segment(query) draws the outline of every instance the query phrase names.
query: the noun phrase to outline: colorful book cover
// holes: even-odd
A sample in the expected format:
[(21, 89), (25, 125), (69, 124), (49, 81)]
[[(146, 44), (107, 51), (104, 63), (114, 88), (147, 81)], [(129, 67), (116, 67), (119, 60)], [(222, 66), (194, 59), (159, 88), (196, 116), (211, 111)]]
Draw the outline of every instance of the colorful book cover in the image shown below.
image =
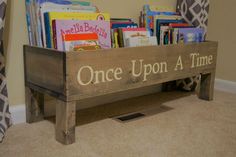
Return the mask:
[(97, 49), (100, 48), (98, 39), (98, 35), (95, 33), (87, 33), (83, 34), (65, 34), (63, 40), (64, 46), (64, 50), (67, 51), (78, 51), (84, 49), (86, 47), (91, 47), (91, 46), (95, 48), (97, 47)]
[(143, 9), (144, 23), (146, 28), (151, 31), (152, 35), (155, 28), (154, 25), (155, 25), (155, 21), (154, 17), (157, 16), (164, 15), (168, 16), (177, 15), (177, 14), (174, 7), (168, 6), (160, 6), (148, 5), (144, 5)]
[(110, 22), (108, 21), (95, 21), (71, 20), (54, 20), (53, 28), (53, 32), (54, 32), (53, 36), (55, 43), (55, 48), (59, 50), (63, 50), (63, 36), (66, 34), (74, 34), (93, 33), (97, 33), (97, 34), (99, 38), (99, 46), (100, 44), (101, 48), (106, 49), (111, 48), (110, 26)]
[(52, 27), (52, 21), (56, 19), (59, 20), (82, 20), (105, 21), (110, 21), (110, 15), (106, 13), (87, 13), (69, 12), (49, 12), (44, 14), (45, 22), (46, 36), (47, 46), (48, 48), (52, 48), (53, 46), (52, 38), (53, 34)]
[(97, 10), (97, 8), (89, 3), (81, 2), (83, 1), (77, 1), (75, 4), (73, 0), (65, 1), (51, 0), (49, 1), (45, 0), (41, 0), (41, 1), (39, 4), (39, 14), (40, 24), (39, 26), (42, 32), (42, 38), (43, 44), (46, 48), (46, 41), (45, 26), (44, 13), (49, 12), (96, 12)]
[(179, 28), (179, 43), (192, 43), (197, 42), (195, 43), (202, 42), (204, 41), (204, 29), (202, 28)]

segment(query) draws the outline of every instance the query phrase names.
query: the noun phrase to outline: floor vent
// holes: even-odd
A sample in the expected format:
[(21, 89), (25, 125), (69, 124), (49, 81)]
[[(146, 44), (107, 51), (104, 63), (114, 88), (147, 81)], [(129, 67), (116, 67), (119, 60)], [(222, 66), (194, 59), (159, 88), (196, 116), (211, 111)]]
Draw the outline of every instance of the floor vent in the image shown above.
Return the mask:
[(140, 118), (145, 116), (145, 114), (141, 113), (134, 113), (127, 115), (123, 115), (119, 117), (114, 118), (122, 122), (125, 122)]

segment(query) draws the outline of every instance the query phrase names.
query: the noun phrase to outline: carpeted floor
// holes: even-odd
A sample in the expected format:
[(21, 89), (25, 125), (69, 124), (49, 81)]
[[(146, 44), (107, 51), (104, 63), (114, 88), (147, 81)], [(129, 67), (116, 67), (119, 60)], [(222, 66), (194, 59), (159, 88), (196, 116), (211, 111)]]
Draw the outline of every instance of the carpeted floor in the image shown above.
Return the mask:
[[(0, 147), (0, 156), (3, 157), (236, 157), (236, 95), (227, 93), (219, 92), (215, 92), (215, 100), (210, 102), (197, 99), (196, 95), (184, 93), (172, 92), (170, 93), (160, 93), (124, 101), (82, 110), (77, 113), (76, 143), (68, 146), (61, 145), (54, 140), (54, 123), (51, 119), (32, 124), (21, 124), (13, 126), (8, 130), (7, 135)], [(125, 114), (130, 112), (141, 112), (146, 114), (146, 116), (138, 119), (123, 123), (108, 117), (117, 116), (121, 114)]]

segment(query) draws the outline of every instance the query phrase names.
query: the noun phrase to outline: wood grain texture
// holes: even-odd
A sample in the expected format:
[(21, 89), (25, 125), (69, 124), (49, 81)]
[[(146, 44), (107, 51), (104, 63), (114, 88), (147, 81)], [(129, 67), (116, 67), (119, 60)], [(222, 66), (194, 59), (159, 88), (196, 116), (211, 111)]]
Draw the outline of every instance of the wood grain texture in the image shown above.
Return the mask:
[(25, 81), (26, 85), (29, 83), (33, 84), (57, 93), (64, 95), (64, 86), (65, 80), (64, 73), (65, 75), (64, 69), (65, 71), (64, 64), (64, 53), (54, 50), (41, 48), (26, 46), (24, 46), (24, 57), (25, 77)]
[(209, 100), (209, 101), (213, 100), (214, 92), (215, 75), (215, 71), (212, 72), (207, 74), (202, 74), (201, 77), (200, 87), (199, 98), (205, 100)]
[(56, 136), (56, 140), (61, 143), (66, 145), (71, 144), (75, 142), (75, 133), (76, 115), (76, 101), (70, 102), (66, 102), (59, 100), (56, 106), (56, 126), (55, 130)]
[[(216, 66), (217, 46), (217, 42), (204, 42), (206, 43), (191, 44), (183, 45), (185, 44), (162, 46), (139, 47), (133, 48), (127, 48), (113, 49), (93, 51), (83, 52), (85, 53), (70, 52), (66, 53), (66, 87), (67, 91), (66, 93), (68, 101), (82, 99), (108, 94), (114, 93), (131, 89), (136, 89), (142, 87), (185, 78), (196, 75), (202, 73), (209, 73), (215, 70)], [(94, 82), (86, 86), (83, 86), (78, 83), (77, 78), (78, 71), (81, 67), (86, 65), (90, 65), (95, 70), (107, 70), (111, 68), (119, 67), (123, 69), (122, 80), (102, 83), (98, 84), (94, 84)], [(142, 81), (143, 75), (139, 77), (132, 77), (131, 72), (131, 60), (139, 60), (144, 59), (144, 64), (151, 64), (157, 62), (161, 62), (166, 61), (168, 64), (168, 73), (163, 73), (155, 75), (150, 75), (147, 81)], [(212, 55), (213, 57), (211, 65), (201, 67), (191, 68), (191, 61), (189, 58), (190, 53), (197, 53), (203, 56)], [(178, 56), (182, 56), (183, 66), (184, 64), (184, 69), (180, 71), (174, 71), (178, 57)], [(89, 79), (89, 72), (84, 73), (84, 80)]]
[(26, 112), (26, 121), (27, 123), (31, 123), (40, 121), (44, 119), (44, 96), (43, 94), (36, 91), (28, 87), (26, 87), (25, 90), (25, 94)]

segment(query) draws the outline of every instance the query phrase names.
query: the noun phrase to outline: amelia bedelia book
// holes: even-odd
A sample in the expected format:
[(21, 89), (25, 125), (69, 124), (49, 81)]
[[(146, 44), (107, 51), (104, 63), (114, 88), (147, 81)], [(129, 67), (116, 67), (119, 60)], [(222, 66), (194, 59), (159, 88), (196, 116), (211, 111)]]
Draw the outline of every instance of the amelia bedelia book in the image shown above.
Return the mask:
[(72, 20), (54, 20), (53, 23), (53, 35), (55, 48), (59, 50), (64, 50), (63, 47), (63, 36), (66, 34), (75, 34), (92, 33), (96, 33), (98, 36), (99, 46), (100, 44), (101, 48), (106, 49), (111, 48), (110, 26), (110, 22), (108, 21), (94, 21)]
[[(56, 19), (59, 20), (83, 20), (100, 21), (105, 21), (110, 22), (110, 15), (106, 13), (88, 13), (70, 12), (49, 12), (44, 14), (45, 22), (46, 35), (46, 39), (47, 47), (50, 48), (54, 47), (53, 44), (52, 38), (53, 36), (52, 25), (52, 21)], [(110, 24), (109, 25), (110, 27)]]

